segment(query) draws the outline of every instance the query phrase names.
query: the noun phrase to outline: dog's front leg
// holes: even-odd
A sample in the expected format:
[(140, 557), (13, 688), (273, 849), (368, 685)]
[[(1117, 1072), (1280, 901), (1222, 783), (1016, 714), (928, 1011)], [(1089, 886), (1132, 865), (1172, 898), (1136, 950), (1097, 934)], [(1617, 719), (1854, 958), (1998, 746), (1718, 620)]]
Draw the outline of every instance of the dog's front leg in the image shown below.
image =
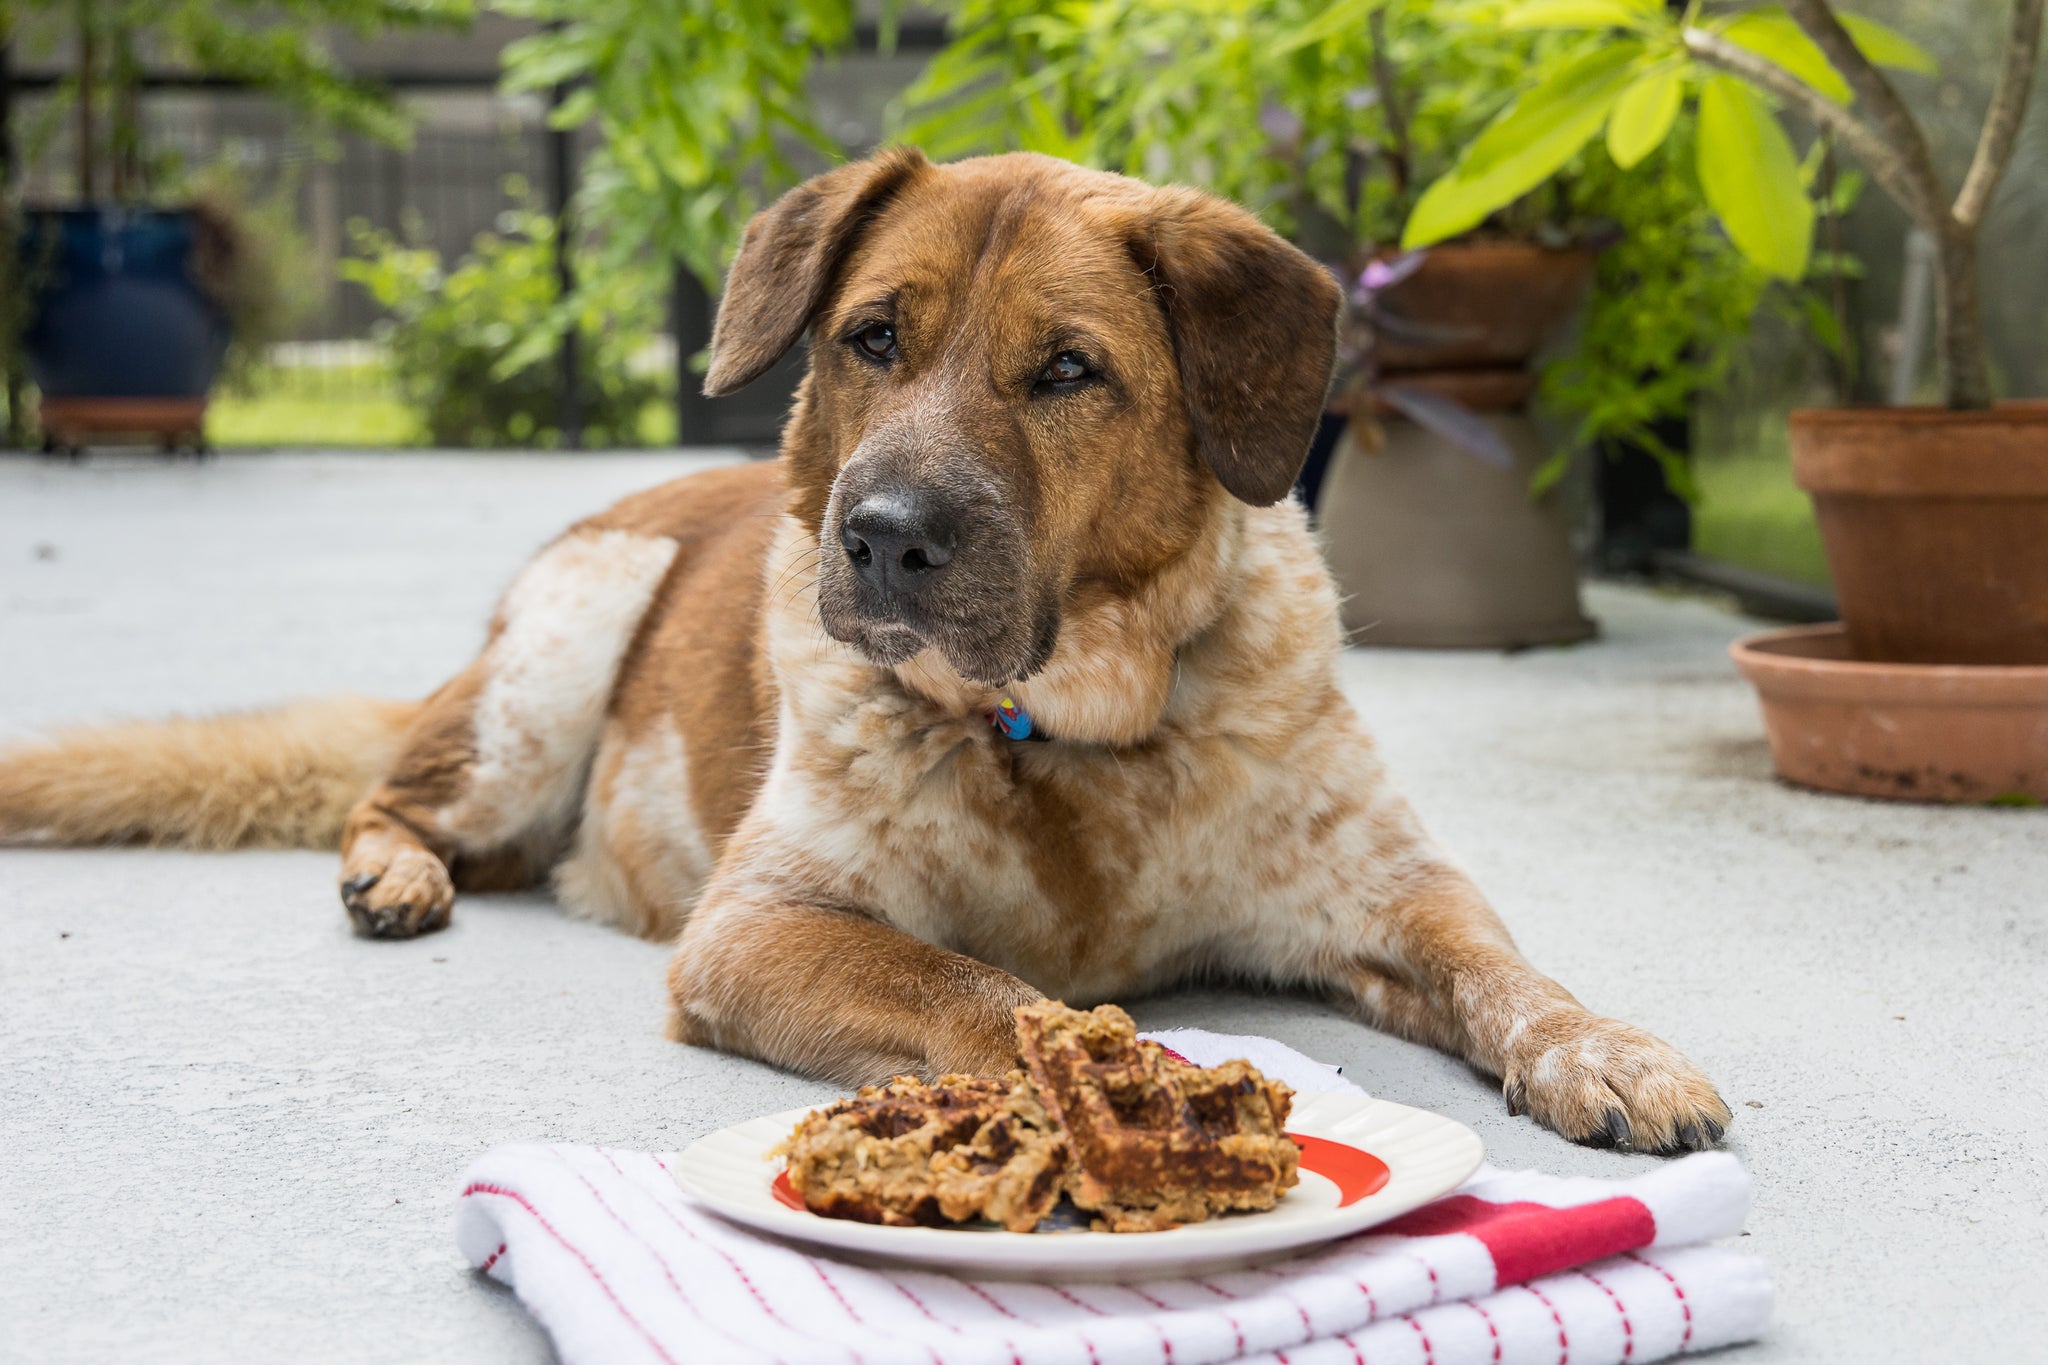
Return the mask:
[(1498, 918), (1471, 882), (1456, 869), (1432, 861), (1404, 876), (1368, 920), (1366, 952), (1345, 962), (1342, 984), (1365, 1012), (1383, 1027), (1463, 1056), (1503, 1081), (1508, 1104), (1576, 1141), (1662, 1152), (1702, 1148), (1717, 1142), (1732, 1116), (1708, 1078), (1682, 1054), (1644, 1030), (1593, 1013), (1523, 959)]
[(1041, 998), (1040, 993), (1007, 972), (921, 941), (851, 908), (841, 908), (782, 884), (750, 885), (729, 876), (714, 881), (680, 936), (668, 976), (671, 998), (670, 1034), (679, 1041), (723, 1049), (851, 1086), (910, 1072), (930, 1079), (949, 1073), (1002, 1075), (1015, 1065), (1014, 1008)]

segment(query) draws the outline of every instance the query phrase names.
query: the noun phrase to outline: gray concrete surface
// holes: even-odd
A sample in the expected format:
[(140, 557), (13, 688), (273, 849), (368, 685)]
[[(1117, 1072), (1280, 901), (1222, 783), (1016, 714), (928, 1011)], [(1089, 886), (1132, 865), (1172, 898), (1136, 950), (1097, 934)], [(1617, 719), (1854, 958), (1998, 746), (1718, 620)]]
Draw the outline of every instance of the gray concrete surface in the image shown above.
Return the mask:
[[(1743, 1363), (2042, 1360), (2048, 1229), (2041, 1049), (2048, 1022), (2048, 812), (1900, 807), (1815, 797), (1772, 782), (1752, 702), (1721, 653), (1744, 623), (1707, 603), (1603, 586), (1590, 595), (1605, 638), (1582, 648), (1515, 655), (1355, 652), (1345, 679), (1423, 815), (1490, 889), (1530, 955), (1595, 1007), (1654, 1028), (1716, 1075), (1739, 1118), (1729, 1140), (1757, 1180), (1749, 1246), (1776, 1265), (1782, 1302), (1770, 1340), (1726, 1357)], [(525, 1138), (668, 1149), (729, 1121), (825, 1096), (821, 1086), (660, 1040), (662, 949), (562, 918), (541, 896), (470, 897), (448, 932), (404, 945), (354, 940), (334, 899), (328, 854), (0, 850), (0, 1357), (11, 1360), (539, 1360), (547, 1343), (509, 1297), (466, 1272), (450, 1238), (451, 1201), (463, 1164), (495, 1143)], [(573, 516), (701, 462), (678, 456), (370, 456), (231, 457), (198, 469), (133, 458), (69, 468), (0, 461), (0, 734), (65, 720), (226, 707), (341, 689), (422, 693), (469, 657), (494, 592), (527, 551)], [(1499, 1163), (1610, 1175), (1650, 1159), (1575, 1149), (1505, 1112), (1492, 1088), (1444, 1058), (1373, 1034), (1308, 1000), (1192, 992), (1139, 1004), (1140, 1022), (1267, 1033), (1347, 1068), (1367, 1088), (1471, 1123)]]

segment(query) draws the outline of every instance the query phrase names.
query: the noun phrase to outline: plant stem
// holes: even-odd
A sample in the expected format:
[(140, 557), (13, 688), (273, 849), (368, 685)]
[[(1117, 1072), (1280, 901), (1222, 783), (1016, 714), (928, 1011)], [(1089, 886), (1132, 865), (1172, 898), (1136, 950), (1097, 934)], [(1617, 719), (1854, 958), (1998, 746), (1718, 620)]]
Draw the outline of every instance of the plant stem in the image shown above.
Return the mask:
[(115, 204), (126, 204), (139, 197), (142, 190), (141, 122), (139, 108), (139, 69), (134, 57), (132, 35), (127, 25), (117, 22), (109, 29), (108, 100), (110, 197)]
[(1839, 170), (1833, 134), (1824, 128), (1821, 133), (1824, 148), (1822, 174), (1825, 193), (1824, 218), (1830, 256), (1829, 271), (1831, 290), (1830, 304), (1838, 340), (1835, 368), (1837, 400), (1846, 406), (1851, 400), (1855, 377), (1853, 351), (1842, 267), (1842, 246), (1838, 206)]
[(96, 133), (93, 113), (97, 35), (92, 0), (79, 0), (78, 8), (77, 147), (76, 151), (77, 189), (81, 203), (90, 204), (94, 195)]
[(1826, 98), (1780, 67), (1706, 30), (1691, 27), (1683, 31), (1684, 46), (1699, 60), (1743, 78), (1798, 109), (1817, 126), (1832, 133), (1863, 162), (1872, 175), (1915, 221), (1937, 231), (1939, 199), (1923, 200), (1920, 186), (1909, 176), (1903, 158), (1896, 154), (1881, 134), (1855, 117), (1848, 109)]
[(1936, 306), (1946, 405), (1955, 410), (1986, 410), (1992, 403), (1988, 342), (1983, 329), (1977, 230), (2018, 137), (2039, 52), (2045, 0), (2016, 0), (2006, 53), (1973, 161), (1953, 206), (1949, 204), (1923, 132), (1891, 84), (1863, 54), (1825, 0), (1784, 0), (1786, 11), (1848, 83), (1870, 124), (1828, 100), (1782, 69), (1710, 34), (1689, 27), (1684, 33), (1685, 46), (1700, 60), (1733, 72), (1799, 108), (1821, 128), (1832, 132), (1867, 165), (1877, 182), (1932, 236), (1938, 259)]
[[(1836, 16), (1827, 0), (1785, 0), (1785, 9), (1801, 30), (1810, 38), (1853, 91), (1857, 103), (1899, 159), (1928, 211), (1941, 215), (1946, 196), (1922, 130), (1890, 82), (1862, 52)], [(1933, 221), (1923, 221), (1924, 226), (1934, 227)]]
[(1992, 406), (1988, 341), (1984, 331), (1976, 232), (1951, 221), (1935, 238), (1937, 256), (1936, 325), (1942, 359), (1945, 406), (1953, 410), (1986, 410)]
[(1371, 43), (1374, 81), (1392, 145), (1389, 151), (1389, 168), (1396, 198), (1404, 200), (1409, 191), (1413, 161), (1412, 148), (1405, 110), (1401, 104), (1397, 78), (1387, 51), (1387, 36), (1384, 6), (1375, 6), (1368, 19)]
[(2044, 0), (2015, 0), (2005, 57), (1973, 160), (1951, 212), (1957, 223), (1966, 230), (1976, 230), (2010, 158), (2022, 125), (2043, 30)]

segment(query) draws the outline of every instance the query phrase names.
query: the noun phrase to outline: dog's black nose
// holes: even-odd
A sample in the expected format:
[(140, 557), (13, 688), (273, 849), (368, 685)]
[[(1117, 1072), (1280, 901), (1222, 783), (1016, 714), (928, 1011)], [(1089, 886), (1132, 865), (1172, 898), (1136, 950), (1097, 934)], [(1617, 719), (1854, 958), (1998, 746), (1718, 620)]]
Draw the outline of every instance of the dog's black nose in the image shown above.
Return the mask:
[(917, 493), (892, 490), (868, 496), (846, 514), (839, 533), (841, 542), (858, 576), (871, 588), (891, 596), (910, 596), (928, 589), (953, 561), (957, 532), (955, 521), (933, 500)]

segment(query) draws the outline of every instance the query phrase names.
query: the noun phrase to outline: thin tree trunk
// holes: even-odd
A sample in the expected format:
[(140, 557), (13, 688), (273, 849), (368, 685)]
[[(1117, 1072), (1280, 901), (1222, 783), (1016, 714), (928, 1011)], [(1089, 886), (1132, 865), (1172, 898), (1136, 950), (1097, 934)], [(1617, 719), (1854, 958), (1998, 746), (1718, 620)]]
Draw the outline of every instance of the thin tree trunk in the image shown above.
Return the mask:
[(82, 204), (92, 204), (95, 186), (95, 141), (94, 113), (96, 52), (96, 31), (91, 0), (81, 0), (79, 11), (79, 29), (77, 147), (77, 191)]
[(1975, 231), (1951, 223), (1936, 239), (1939, 281), (1936, 291), (1937, 321), (1946, 405), (1953, 410), (1987, 410), (1992, 404), (1988, 343), (1983, 324), (1978, 250)]

